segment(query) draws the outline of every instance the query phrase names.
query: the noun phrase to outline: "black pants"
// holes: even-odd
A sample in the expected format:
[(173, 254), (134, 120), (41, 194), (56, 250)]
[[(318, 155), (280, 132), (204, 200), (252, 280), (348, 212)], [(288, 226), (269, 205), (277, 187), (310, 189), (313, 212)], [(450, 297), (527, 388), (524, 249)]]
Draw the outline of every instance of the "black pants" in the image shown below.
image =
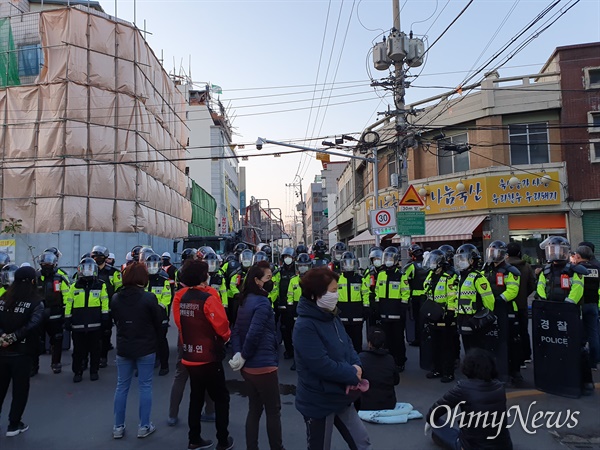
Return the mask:
[(344, 327), (346, 332), (352, 340), (353, 346), (356, 352), (358, 353), (362, 352), (363, 342), (363, 322), (352, 322), (352, 319), (348, 319), (348, 321), (343, 321)]
[(417, 296), (410, 299), (410, 303), (409, 303), (411, 314), (415, 324), (415, 335), (413, 343), (414, 345), (418, 345), (421, 341), (421, 335), (423, 324), (420, 314), (420, 310), (425, 298), (421, 296)]
[(519, 330), (521, 349), (521, 353), (522, 359), (521, 364), (526, 360), (531, 360), (532, 354), (531, 343), (531, 339), (529, 333), (529, 324), (528, 309), (519, 309), (517, 313), (518, 318), (519, 322)]
[(216, 427), (218, 443), (225, 445), (228, 439), (229, 411), (230, 397), (226, 385), (224, 372), (222, 362), (218, 361), (197, 366), (185, 366), (189, 374), (191, 392), (190, 396), (188, 418), (189, 432), (188, 434), (189, 444), (196, 444), (200, 443), (201, 437), (201, 417), (206, 391), (215, 402)]
[(102, 331), (101, 338), (101, 352), (100, 354), (102, 359), (108, 359), (108, 352), (109, 352), (111, 348), (112, 330), (112, 326), (111, 328), (106, 330)]
[(289, 312), (287, 309), (279, 309), (280, 313), (280, 328), (282, 339), (284, 345), (285, 351), (288, 355), (293, 356), (294, 352), (292, 340), (293, 327), (295, 322), (290, 310)]
[(516, 313), (515, 312), (514, 317), (508, 317), (508, 340), (507, 344), (508, 354), (509, 374), (513, 376), (520, 373), (520, 367), (524, 359), (522, 355), (522, 349), (520, 333), (520, 323)]
[(406, 360), (405, 327), (406, 313), (404, 310), (400, 320), (395, 320), (383, 319), (382, 326), (386, 336), (386, 345), (391, 354), (394, 358), (396, 365), (401, 366), (405, 365)]
[(434, 366), (434, 371), (440, 373), (444, 376), (454, 376), (454, 367), (456, 355), (455, 345), (456, 339), (456, 326), (450, 325), (444, 326), (433, 326), (432, 329)]
[(26, 355), (20, 355), (16, 356), (0, 356), (0, 410), (2, 406), (7, 393), (10, 382), (12, 381), (12, 400), (9, 415), (9, 426), (14, 426), (18, 425), (22, 418), (28, 399), (30, 383), (30, 377), (31, 357)]
[(38, 331), (41, 343), (40, 344), (41, 353), (34, 353), (32, 361), (32, 365), (35, 369), (39, 369), (39, 355), (45, 353), (46, 347), (46, 336), (50, 337), (49, 338), (51, 357), (51, 364), (56, 364), (61, 362), (63, 338), (63, 332), (64, 318), (59, 319), (45, 320), (42, 325), (42, 326)]
[(241, 373), (248, 387), (248, 393), (249, 407), (245, 425), (246, 439), (246, 446), (247, 450), (258, 450), (259, 429), (259, 425), (263, 410), (264, 408), (266, 415), (266, 422), (269, 445), (271, 450), (283, 450), (281, 422), (281, 403), (279, 389), (278, 373), (277, 370), (263, 374), (249, 374), (242, 370)]
[(72, 371), (76, 374), (81, 374), (83, 371), (84, 361), (86, 361), (89, 354), (90, 362), (90, 373), (98, 373), (101, 354), (101, 350), (102, 330), (98, 329), (93, 331), (72, 331), (73, 347), (73, 352)]
[(160, 363), (160, 367), (164, 369), (168, 368), (169, 364), (169, 345), (167, 337), (168, 327), (163, 325), (161, 328), (160, 334), (158, 338), (157, 353), (158, 358)]

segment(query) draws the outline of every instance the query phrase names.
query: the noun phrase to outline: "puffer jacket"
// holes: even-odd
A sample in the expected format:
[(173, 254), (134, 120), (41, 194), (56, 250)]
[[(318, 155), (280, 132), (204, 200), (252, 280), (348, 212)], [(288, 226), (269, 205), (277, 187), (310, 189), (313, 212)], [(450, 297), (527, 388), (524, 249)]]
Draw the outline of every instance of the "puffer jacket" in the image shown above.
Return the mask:
[[(479, 420), (479, 425), (474, 418), (470, 427), (468, 423), (464, 427), (460, 428), (459, 439), (464, 450), (509, 450), (513, 448), (508, 428), (505, 427), (509, 419), (506, 416), (507, 410), (505, 389), (503, 384), (498, 380), (486, 381), (474, 379), (460, 380), (455, 387), (450, 390), (431, 407), (427, 415), (427, 421), (431, 424), (431, 419), (438, 420), (448, 412), (447, 405), (451, 410), (450, 414), (455, 417), (461, 411), (465, 413), (464, 423), (468, 421), (470, 414), (488, 413), (487, 422), (490, 423), (495, 417), (491, 414), (496, 413), (495, 421), (499, 421), (502, 414), (506, 415), (502, 424), (502, 430), (498, 434), (498, 429), (493, 427), (482, 427), (485, 416)], [(455, 418), (454, 423), (460, 420), (460, 418)], [(454, 410), (460, 404), (459, 411)], [(494, 439), (486, 439), (497, 435)]]
[(244, 367), (251, 368), (274, 367), (278, 366), (278, 344), (276, 334), (274, 315), (270, 300), (267, 296), (249, 293), (238, 310), (236, 322), (231, 335), (231, 342), (234, 353), (239, 352), (246, 361)]
[(298, 318), (295, 324), (293, 332), (293, 341), (298, 378), (297, 390), (295, 404), (298, 411), (306, 417), (319, 419), (340, 411), (349, 405), (354, 400), (346, 394), (346, 386), (356, 386), (359, 382), (354, 365), (361, 366), (361, 362), (343, 325), (337, 314), (337, 309), (333, 312), (326, 311), (318, 307), (316, 303), (301, 296), (297, 309)]
[(18, 301), (10, 308), (6, 307), (4, 299), (0, 299), (0, 335), (14, 333), (16, 337), (16, 342), (6, 347), (0, 346), (0, 356), (9, 356), (32, 355), (38, 351), (39, 337), (39, 331), (44, 319), (44, 304), (40, 298), (33, 298), (28, 301)]
[(525, 310), (528, 308), (528, 296), (536, 290), (537, 282), (535, 274), (531, 266), (520, 258), (516, 257), (508, 257), (506, 261), (509, 264), (517, 268), (521, 274), (519, 286), (519, 291), (517, 296), (515, 299), (518, 309)]
[(400, 381), (399, 373), (393, 357), (386, 349), (370, 349), (359, 354), (362, 364), (363, 372), (362, 377), (369, 381), (369, 390), (363, 393), (360, 399), (360, 410), (379, 410), (394, 409), (397, 403), (395, 391), (395, 387)]

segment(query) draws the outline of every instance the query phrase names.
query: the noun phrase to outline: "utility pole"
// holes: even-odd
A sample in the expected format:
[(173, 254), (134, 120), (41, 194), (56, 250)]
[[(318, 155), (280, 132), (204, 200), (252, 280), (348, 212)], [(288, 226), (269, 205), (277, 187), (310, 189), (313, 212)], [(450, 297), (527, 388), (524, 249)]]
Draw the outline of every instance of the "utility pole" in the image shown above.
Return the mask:
[(307, 237), (306, 214), (306, 204), (304, 200), (304, 194), (302, 188), (302, 178), (297, 174), (298, 184), (297, 182), (286, 184), (286, 187), (299, 188), (299, 192), (300, 202), (297, 204), (296, 209), (297, 211), (301, 212), (303, 231), (303, 244), (306, 245), (307, 241)]

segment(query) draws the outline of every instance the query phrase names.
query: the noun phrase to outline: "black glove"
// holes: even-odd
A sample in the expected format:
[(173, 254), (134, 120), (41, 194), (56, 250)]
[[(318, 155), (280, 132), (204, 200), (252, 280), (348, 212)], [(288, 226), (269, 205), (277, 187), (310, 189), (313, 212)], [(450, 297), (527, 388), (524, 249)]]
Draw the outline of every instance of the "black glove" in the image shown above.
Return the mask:
[(65, 318), (64, 323), (64, 329), (67, 331), (72, 331), (72, 322), (70, 318)]

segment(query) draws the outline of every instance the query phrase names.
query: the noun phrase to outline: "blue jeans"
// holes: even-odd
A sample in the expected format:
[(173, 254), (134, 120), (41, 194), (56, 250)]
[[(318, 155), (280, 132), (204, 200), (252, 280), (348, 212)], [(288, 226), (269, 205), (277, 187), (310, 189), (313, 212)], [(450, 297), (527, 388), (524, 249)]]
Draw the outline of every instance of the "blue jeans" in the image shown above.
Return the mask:
[(583, 304), (582, 307), (583, 334), (585, 342), (589, 343), (590, 363), (593, 368), (600, 362), (600, 340), (598, 328), (598, 305), (591, 303)]
[(114, 423), (115, 427), (121, 426), (125, 424), (125, 417), (127, 398), (134, 371), (137, 367), (138, 373), (139, 395), (139, 426), (141, 427), (150, 425), (150, 415), (152, 403), (152, 381), (155, 358), (155, 353), (154, 353), (135, 359), (122, 357), (117, 355), (117, 361), (118, 377), (114, 400)]

